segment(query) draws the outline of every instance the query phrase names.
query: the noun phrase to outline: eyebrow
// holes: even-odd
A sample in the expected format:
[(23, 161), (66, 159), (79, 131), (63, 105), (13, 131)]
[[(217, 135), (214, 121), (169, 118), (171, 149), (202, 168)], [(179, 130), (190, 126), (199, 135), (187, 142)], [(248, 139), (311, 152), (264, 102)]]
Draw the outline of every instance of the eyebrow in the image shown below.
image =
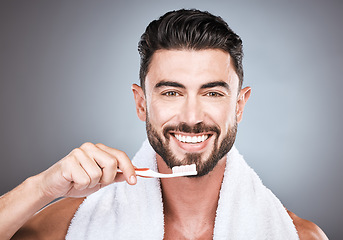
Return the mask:
[[(200, 89), (204, 89), (218, 87), (222, 87), (227, 89), (230, 90), (230, 88), (228, 84), (226, 82), (222, 81), (213, 81), (215, 82), (210, 82), (202, 85), (200, 88)], [(159, 82), (155, 85), (155, 88), (166, 87), (175, 87), (184, 89), (186, 88), (184, 85), (177, 82), (171, 81), (165, 81), (163, 80)]]
[(158, 82), (155, 86), (155, 88), (166, 87), (164, 86), (169, 87), (174, 87), (181, 88), (185, 89), (186, 87), (183, 85), (177, 82), (171, 81), (162, 81)]
[(213, 82), (207, 83), (201, 86), (201, 89), (211, 88), (218, 87), (222, 87), (227, 89), (230, 90), (230, 88), (228, 84), (226, 82), (222, 81), (215, 81)]

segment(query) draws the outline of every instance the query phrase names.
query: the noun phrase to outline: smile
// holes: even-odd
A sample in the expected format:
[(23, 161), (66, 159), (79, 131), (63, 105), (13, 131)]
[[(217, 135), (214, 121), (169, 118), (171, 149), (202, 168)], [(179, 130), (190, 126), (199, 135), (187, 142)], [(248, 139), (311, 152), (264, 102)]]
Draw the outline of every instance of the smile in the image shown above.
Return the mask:
[(203, 142), (209, 138), (209, 135), (207, 134), (196, 136), (188, 136), (180, 134), (174, 134), (175, 138), (179, 141), (185, 143), (192, 143), (194, 144)]

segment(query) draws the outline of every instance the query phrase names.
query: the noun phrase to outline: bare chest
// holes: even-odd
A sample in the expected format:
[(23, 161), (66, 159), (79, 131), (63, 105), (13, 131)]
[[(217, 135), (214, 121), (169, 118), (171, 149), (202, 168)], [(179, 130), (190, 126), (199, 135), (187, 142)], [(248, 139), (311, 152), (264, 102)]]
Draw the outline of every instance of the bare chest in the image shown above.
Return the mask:
[(179, 223), (166, 221), (165, 224), (165, 229), (164, 240), (209, 240), (213, 239), (213, 234), (214, 224), (204, 224), (204, 223), (181, 225)]

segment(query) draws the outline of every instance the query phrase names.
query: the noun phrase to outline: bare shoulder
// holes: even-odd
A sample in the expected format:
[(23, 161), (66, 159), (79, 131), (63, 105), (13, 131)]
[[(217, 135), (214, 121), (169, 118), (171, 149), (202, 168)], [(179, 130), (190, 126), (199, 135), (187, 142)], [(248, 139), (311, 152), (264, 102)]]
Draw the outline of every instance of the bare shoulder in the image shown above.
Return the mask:
[(297, 229), (300, 240), (328, 240), (328, 239), (324, 232), (314, 223), (305, 219), (303, 219), (299, 217), (292, 212), (288, 210), (287, 211), (288, 213), (290, 217), (291, 217), (296, 228)]
[(44, 240), (55, 239), (64, 239), (68, 229), (70, 222), (79, 206), (83, 202), (84, 198), (66, 198), (55, 202), (46, 207), (36, 214), (14, 235), (12, 239), (16, 239), (27, 240), (34, 239), (38, 240), (40, 239)]

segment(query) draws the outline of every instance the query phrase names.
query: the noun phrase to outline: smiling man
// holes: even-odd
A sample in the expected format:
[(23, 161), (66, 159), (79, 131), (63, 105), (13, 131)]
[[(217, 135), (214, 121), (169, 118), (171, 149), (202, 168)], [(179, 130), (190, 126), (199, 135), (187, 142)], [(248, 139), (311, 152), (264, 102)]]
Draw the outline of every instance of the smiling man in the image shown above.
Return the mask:
[[(140, 120), (146, 121), (147, 132), (149, 141), (158, 155), (158, 161), (163, 161), (171, 168), (178, 165), (196, 163), (199, 177), (209, 173), (226, 154), (231, 148), (235, 140), (237, 121), (235, 112), (238, 92), (238, 78), (232, 65), (229, 54), (217, 49), (197, 50), (188, 50), (160, 50), (155, 53), (150, 66), (150, 70), (146, 78), (145, 94), (139, 86), (134, 86), (134, 90), (137, 100)], [(245, 88), (241, 93), (241, 97), (247, 100), (250, 93), (250, 88)], [(145, 111), (145, 97), (148, 101)]]
[[(85, 143), (44, 172), (30, 178), (0, 199), (1, 206), (0, 217), (0, 239), (28, 239), (300, 239), (327, 239), (321, 229), (314, 224), (298, 217), (283, 207), (279, 200), (262, 183), (256, 174), (245, 162), (234, 146), (238, 123), (242, 120), (243, 110), (252, 90), (248, 87), (242, 88), (243, 77), (242, 58), (242, 41), (220, 17), (196, 10), (171, 11), (149, 24), (138, 45), (141, 57), (140, 85), (132, 85), (138, 118), (146, 122), (147, 138), (131, 163), (125, 153), (101, 144)], [(196, 176), (156, 179), (137, 178), (134, 167), (147, 167), (162, 173), (171, 173), (171, 167), (195, 163), (198, 172)], [(41, 207), (58, 197), (67, 197), (37, 212)], [(123, 173), (117, 172), (118, 167)]]

